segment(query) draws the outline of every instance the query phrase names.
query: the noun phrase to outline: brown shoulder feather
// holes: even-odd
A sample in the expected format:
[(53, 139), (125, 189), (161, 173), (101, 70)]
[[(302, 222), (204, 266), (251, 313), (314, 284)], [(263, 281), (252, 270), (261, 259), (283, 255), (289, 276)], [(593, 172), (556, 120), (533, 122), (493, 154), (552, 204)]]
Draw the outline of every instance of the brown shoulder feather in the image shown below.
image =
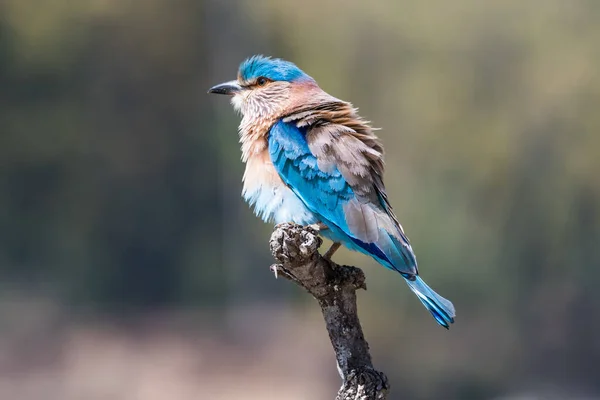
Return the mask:
[(374, 134), (370, 122), (365, 120), (357, 114), (357, 110), (350, 103), (339, 101), (332, 101), (314, 105), (310, 104), (304, 107), (295, 109), (283, 117), (285, 122), (296, 121), (299, 127), (306, 126), (318, 127), (328, 124), (334, 124), (349, 128), (347, 133), (359, 140), (379, 155), (373, 154), (370, 158), (377, 173), (383, 175), (384, 169), (383, 156), (384, 150), (381, 142), (378, 137)]
[(380, 139), (374, 134), (369, 122), (360, 117), (352, 104), (334, 99), (333, 101), (321, 102), (317, 104), (309, 104), (297, 108), (283, 116), (283, 122), (293, 122), (299, 127), (309, 127), (306, 136), (310, 150), (317, 159), (319, 168), (324, 171), (332, 170), (337, 168), (353, 190), (361, 202), (381, 205), (403, 234), (402, 228), (397, 219), (389, 202), (383, 181), (384, 167), (384, 150)]

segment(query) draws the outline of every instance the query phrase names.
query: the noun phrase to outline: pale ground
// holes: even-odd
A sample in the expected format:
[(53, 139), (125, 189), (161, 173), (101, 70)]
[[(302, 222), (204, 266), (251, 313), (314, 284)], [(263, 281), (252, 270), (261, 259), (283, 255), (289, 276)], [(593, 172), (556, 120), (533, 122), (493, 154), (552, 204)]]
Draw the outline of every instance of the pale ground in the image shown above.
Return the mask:
[[(193, 311), (180, 315), (153, 313), (144, 317), (123, 318), (120, 322), (96, 319), (92, 321), (67, 315), (46, 303), (20, 299), (15, 302), (0, 301), (0, 400), (271, 400), (308, 400), (333, 399), (340, 384), (333, 353), (319, 312), (310, 303), (308, 308), (291, 311), (289, 307), (256, 306), (243, 308), (238, 306), (228, 315), (212, 315), (208, 312)], [(547, 384), (486, 400), (599, 400), (593, 397), (575, 396), (573, 390), (560, 391)], [(391, 398), (400, 398), (396, 386)], [(460, 363), (459, 357), (452, 357), (451, 363)], [(486, 332), (473, 326), (472, 332)]]
[(194, 320), (196, 326), (171, 320), (158, 323), (159, 318), (153, 317), (148, 321), (137, 321), (131, 327), (103, 322), (84, 323), (73, 326), (44, 327), (45, 332), (31, 330), (38, 324), (21, 329), (7, 328), (4, 322), (0, 331), (0, 399), (23, 400), (152, 400), (228, 399), (265, 400), (271, 399), (294, 400), (333, 398), (337, 389), (336, 370), (332, 351), (323, 327), (319, 324), (307, 323), (298, 330), (298, 321), (291, 323), (289, 315), (273, 310), (266, 314), (264, 309), (240, 311), (240, 315), (233, 316), (225, 332), (226, 337), (199, 325), (205, 322), (199, 315)]

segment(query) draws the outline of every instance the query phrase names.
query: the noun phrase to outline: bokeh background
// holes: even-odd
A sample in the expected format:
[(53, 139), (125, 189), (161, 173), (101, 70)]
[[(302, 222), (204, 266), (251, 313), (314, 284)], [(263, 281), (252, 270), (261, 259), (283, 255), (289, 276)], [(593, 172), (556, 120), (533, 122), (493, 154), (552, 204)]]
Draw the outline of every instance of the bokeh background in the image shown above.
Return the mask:
[(22, 400), (332, 399), (340, 384), (332, 351), (316, 303), (296, 287), (271, 275), (268, 239), (272, 228), (258, 220), (240, 198), (242, 171), (236, 128), (239, 120), (225, 98), (205, 94), (208, 86), (235, 78), (238, 64), (246, 57), (258, 53), (291, 59), (337, 97), (353, 102), (376, 127), (386, 146), (387, 184), (392, 202), (415, 248), (425, 280), (456, 305), (458, 317), (450, 332), (439, 328), (398, 276), (365, 257), (341, 250), (336, 261), (364, 267), (370, 290), (359, 294), (360, 317), (377, 366), (390, 376), (393, 399), (600, 399), (600, 2), (593, 0), (434, 0), (430, 1), (294, 0), (0, 0), (0, 399)]

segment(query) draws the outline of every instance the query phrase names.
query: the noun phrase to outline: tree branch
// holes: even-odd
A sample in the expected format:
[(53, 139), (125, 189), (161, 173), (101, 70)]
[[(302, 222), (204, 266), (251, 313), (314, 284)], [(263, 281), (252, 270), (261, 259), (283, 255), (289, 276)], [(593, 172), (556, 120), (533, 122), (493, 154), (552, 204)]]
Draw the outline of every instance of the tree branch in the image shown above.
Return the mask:
[(270, 241), (271, 252), (278, 263), (270, 267), (276, 276), (283, 276), (305, 289), (316, 298), (322, 310), (329, 336), (336, 355), (338, 367), (343, 383), (335, 400), (386, 400), (389, 387), (386, 375), (373, 368), (368, 344), (364, 338), (357, 312), (356, 289), (366, 289), (365, 277), (361, 269), (349, 266), (340, 266), (323, 258), (318, 251), (323, 241), (314, 229), (293, 224), (285, 223), (276, 226)]

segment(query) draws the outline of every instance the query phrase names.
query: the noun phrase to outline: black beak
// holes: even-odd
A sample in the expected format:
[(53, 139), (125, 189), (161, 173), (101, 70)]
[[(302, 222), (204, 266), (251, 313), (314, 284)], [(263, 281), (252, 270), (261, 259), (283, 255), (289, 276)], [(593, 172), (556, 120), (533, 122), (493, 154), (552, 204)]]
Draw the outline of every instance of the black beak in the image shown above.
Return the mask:
[(220, 94), (225, 95), (234, 95), (242, 90), (242, 87), (236, 81), (232, 81), (224, 83), (214, 86), (208, 90), (208, 93)]

